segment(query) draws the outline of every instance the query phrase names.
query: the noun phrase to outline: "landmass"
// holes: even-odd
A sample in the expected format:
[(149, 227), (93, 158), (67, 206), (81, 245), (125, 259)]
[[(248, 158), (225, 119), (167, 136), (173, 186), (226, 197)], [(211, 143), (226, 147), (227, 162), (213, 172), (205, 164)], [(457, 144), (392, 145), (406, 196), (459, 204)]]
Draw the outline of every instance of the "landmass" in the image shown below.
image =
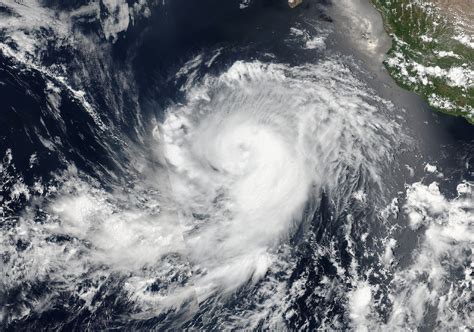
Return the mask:
[(471, 0), (370, 0), (381, 13), (386, 29), (392, 37), (393, 43), (386, 60), (385, 65), (391, 75), (400, 85), (421, 95), (435, 110), (453, 115), (465, 117), (470, 123), (474, 125), (474, 40), (473, 36), (474, 28), (474, 12)]

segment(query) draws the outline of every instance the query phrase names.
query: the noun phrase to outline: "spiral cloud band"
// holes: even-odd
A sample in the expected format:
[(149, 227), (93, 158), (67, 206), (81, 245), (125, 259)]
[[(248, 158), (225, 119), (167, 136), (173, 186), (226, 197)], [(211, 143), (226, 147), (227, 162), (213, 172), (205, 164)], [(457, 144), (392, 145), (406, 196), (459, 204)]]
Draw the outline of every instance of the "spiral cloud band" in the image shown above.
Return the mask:
[(316, 66), (292, 68), (283, 65), (265, 64), (256, 61), (248, 63), (238, 61), (220, 76), (207, 76), (200, 82), (189, 84), (186, 103), (173, 106), (167, 110), (167, 116), (159, 132), (164, 144), (164, 154), (169, 166), (171, 182), (183, 226), (190, 259), (196, 270), (194, 283), (199, 299), (206, 299), (217, 291), (228, 292), (251, 280), (257, 280), (263, 276), (274, 259), (273, 251), (282, 240), (290, 235), (304, 218), (305, 206), (324, 189), (332, 191), (340, 181), (349, 183), (355, 171), (367, 172), (375, 183), (379, 177), (375, 164), (387, 158), (389, 145), (383, 133), (393, 129), (388, 125), (382, 127), (379, 113), (374, 105), (377, 100), (369, 95), (355, 77), (347, 75), (349, 70), (336, 62), (326, 62)]

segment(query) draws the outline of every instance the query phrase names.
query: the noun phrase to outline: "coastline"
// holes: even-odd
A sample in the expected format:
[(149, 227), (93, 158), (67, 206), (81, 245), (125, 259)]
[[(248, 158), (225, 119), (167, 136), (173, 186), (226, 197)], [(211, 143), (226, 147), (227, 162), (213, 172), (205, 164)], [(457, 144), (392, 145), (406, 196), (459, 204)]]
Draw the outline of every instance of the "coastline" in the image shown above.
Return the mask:
[(440, 9), (430, 2), (419, 4), (406, 4), (406, 0), (397, 0), (390, 4), (386, 4), (378, 0), (369, 0), (382, 17), (385, 30), (391, 36), (392, 44), (388, 51), (384, 64), (391, 77), (404, 89), (414, 92), (423, 98), (433, 110), (454, 116), (464, 117), (469, 123), (474, 124), (474, 85), (473, 78), (474, 50), (468, 36), (462, 29), (454, 24), (448, 14), (442, 13)]

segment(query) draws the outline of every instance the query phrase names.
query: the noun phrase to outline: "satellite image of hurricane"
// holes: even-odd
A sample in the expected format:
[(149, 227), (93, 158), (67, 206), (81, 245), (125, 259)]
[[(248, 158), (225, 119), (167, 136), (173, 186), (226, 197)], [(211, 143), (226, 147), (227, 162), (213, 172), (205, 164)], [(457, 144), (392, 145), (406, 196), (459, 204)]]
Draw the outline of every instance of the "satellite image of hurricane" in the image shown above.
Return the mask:
[(348, 331), (474, 331), (473, 261), (474, 231), (474, 0), (0, 0), (0, 331), (168, 331)]

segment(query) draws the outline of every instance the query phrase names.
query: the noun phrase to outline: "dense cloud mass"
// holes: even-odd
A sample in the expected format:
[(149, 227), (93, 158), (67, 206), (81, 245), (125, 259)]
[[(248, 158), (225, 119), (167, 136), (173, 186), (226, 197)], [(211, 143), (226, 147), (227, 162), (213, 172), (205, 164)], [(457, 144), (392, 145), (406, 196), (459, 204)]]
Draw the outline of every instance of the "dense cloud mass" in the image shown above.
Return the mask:
[(180, 209), (179, 213), (186, 231), (185, 239), (189, 247), (191, 261), (207, 273), (194, 284), (205, 299), (219, 287), (229, 292), (250, 279), (257, 280), (263, 276), (273, 260), (271, 252), (282, 238), (290, 236), (302, 221), (307, 203), (318, 197), (324, 188), (336, 194), (345, 184), (337, 180), (342, 178), (350, 179), (357, 170), (363, 171), (376, 184), (380, 176), (376, 166), (386, 161), (390, 148), (387, 137), (393, 129), (388, 125), (382, 126), (383, 115), (370, 102), (375, 102), (363, 87), (336, 59), (314, 66), (291, 68), (281, 65), (266, 65), (259, 62), (236, 62), (224, 73), (217, 77), (207, 77), (187, 91), (186, 104), (171, 107), (160, 130), (166, 158), (169, 164), (171, 184)]

